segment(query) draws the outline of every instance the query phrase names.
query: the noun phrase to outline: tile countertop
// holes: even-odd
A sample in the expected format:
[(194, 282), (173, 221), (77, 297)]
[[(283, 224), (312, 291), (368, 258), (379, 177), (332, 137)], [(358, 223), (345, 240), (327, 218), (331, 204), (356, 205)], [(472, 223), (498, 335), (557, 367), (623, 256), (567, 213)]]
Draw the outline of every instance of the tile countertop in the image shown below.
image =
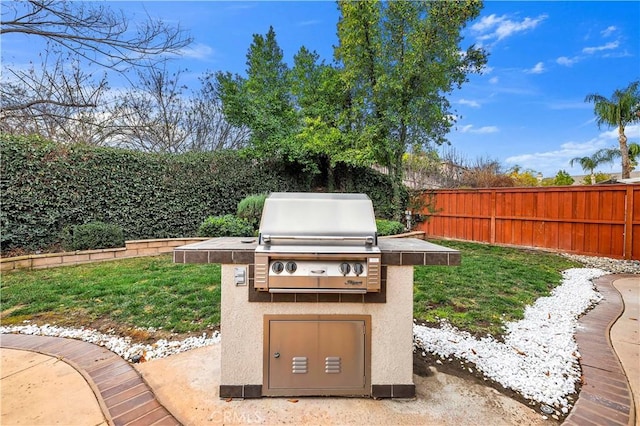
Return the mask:
[[(257, 238), (245, 237), (221, 237), (174, 248), (174, 263), (210, 263), (233, 264), (254, 264), (254, 252), (257, 246)], [(379, 238), (378, 245), (382, 254), (382, 264), (395, 266), (432, 265), (442, 265), (455, 266), (460, 264), (461, 256), (459, 251), (435, 244), (416, 238)]]

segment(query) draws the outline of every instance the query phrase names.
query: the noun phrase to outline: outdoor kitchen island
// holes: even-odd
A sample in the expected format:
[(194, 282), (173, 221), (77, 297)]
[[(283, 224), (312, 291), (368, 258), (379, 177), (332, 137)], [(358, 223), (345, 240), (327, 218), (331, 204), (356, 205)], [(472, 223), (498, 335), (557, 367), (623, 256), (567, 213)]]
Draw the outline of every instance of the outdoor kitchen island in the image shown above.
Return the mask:
[[(415, 396), (413, 377), (413, 266), (418, 265), (460, 265), (460, 255), (458, 251), (413, 238), (377, 238), (371, 200), (363, 194), (300, 194), (276, 193), (266, 200), (258, 238), (222, 237), (174, 248), (174, 263), (221, 263), (221, 363), (220, 398), (256, 398), (264, 396), (362, 396), (378, 398), (411, 398)], [(295, 217), (287, 217), (291, 208), (296, 211)], [(350, 219), (344, 212), (358, 213)]]

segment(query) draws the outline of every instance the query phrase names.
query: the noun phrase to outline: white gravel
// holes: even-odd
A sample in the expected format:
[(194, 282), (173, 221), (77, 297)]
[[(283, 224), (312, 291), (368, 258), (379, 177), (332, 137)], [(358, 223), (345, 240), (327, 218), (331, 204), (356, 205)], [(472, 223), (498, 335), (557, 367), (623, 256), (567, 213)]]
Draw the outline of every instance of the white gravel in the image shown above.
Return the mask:
[(526, 307), (523, 320), (505, 324), (504, 344), (489, 336), (479, 339), (444, 322), (439, 329), (414, 324), (414, 343), (417, 349), (435, 354), (444, 359), (455, 358), (471, 362), (487, 377), (519, 393), (525, 398), (554, 407), (565, 413), (571, 405), (566, 396), (574, 392), (576, 382), (580, 379), (579, 354), (574, 337), (578, 317), (602, 297), (595, 290), (591, 279), (607, 274), (602, 269), (568, 269), (563, 272), (563, 282), (553, 290), (550, 296), (540, 298), (531, 306)]
[(586, 267), (591, 268), (599, 268), (614, 274), (640, 274), (640, 260), (626, 260), (603, 257), (590, 256), (570, 254), (563, 254), (563, 256), (581, 263)]
[[(526, 308), (523, 320), (505, 324), (504, 344), (489, 336), (479, 339), (444, 322), (439, 329), (414, 324), (414, 343), (416, 350), (429, 352), (439, 356), (444, 360), (465, 360), (472, 363), (487, 377), (521, 394), (527, 399), (552, 406), (566, 414), (572, 403), (566, 397), (574, 391), (576, 382), (580, 379), (579, 354), (574, 338), (578, 317), (602, 298), (595, 290), (591, 280), (607, 273), (601, 269), (581, 269), (565, 270), (562, 284), (553, 290), (551, 296), (538, 299), (533, 305)], [(199, 347), (220, 343), (221, 335), (216, 331), (210, 336), (191, 337), (181, 341), (160, 340), (151, 345), (134, 343), (130, 339), (82, 328), (78, 329), (46, 325), (25, 324), (17, 326), (0, 326), (0, 333), (16, 333), (73, 338), (93, 343), (107, 348), (128, 360), (136, 362), (142, 357), (146, 360), (165, 357)]]
[(101, 333), (95, 330), (84, 328), (67, 328), (46, 324), (41, 326), (33, 324), (11, 326), (0, 326), (0, 333), (15, 333), (70, 338), (92, 343), (106, 348), (117, 354), (126, 360), (136, 362), (140, 361), (142, 356), (146, 361), (161, 358), (193, 349), (218, 343), (222, 340), (220, 334), (217, 330), (209, 337), (205, 334), (198, 337), (191, 337), (178, 341), (170, 341), (161, 339), (152, 344), (133, 343), (130, 338)]

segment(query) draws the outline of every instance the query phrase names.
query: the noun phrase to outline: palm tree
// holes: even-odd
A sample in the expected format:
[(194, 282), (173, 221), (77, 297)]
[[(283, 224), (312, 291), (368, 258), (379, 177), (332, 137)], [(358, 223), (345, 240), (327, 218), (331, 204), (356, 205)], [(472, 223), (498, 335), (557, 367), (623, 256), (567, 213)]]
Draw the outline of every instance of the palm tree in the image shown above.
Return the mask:
[(627, 88), (623, 90), (615, 90), (610, 100), (599, 94), (590, 94), (586, 96), (585, 102), (594, 102), (594, 112), (596, 116), (596, 122), (599, 128), (604, 124), (610, 127), (617, 127), (622, 166), (621, 174), (623, 179), (629, 177), (631, 169), (631, 164), (629, 156), (629, 149), (627, 145), (627, 138), (624, 132), (626, 126), (631, 123), (640, 122), (640, 81), (636, 81), (629, 84)]
[(595, 179), (595, 169), (600, 165), (604, 163), (610, 163), (613, 159), (611, 151), (618, 151), (616, 150), (602, 149), (595, 152), (592, 156), (576, 157), (570, 160), (570, 166), (572, 166), (577, 162), (582, 168), (586, 172), (588, 171), (590, 175), (592, 185), (596, 184)]
[[(631, 166), (631, 170), (638, 166), (638, 161), (640, 157), (640, 144), (636, 143), (630, 143), (628, 147), (629, 149), (629, 158)], [(640, 108), (638, 112), (640, 118)]]
[[(602, 160), (602, 162), (613, 162), (614, 159), (622, 157), (621, 153), (619, 148), (603, 148), (593, 155), (598, 155)], [(630, 171), (634, 170), (638, 165), (638, 159), (640, 156), (640, 144), (634, 143), (633, 142), (628, 144), (628, 154), (630, 167)]]

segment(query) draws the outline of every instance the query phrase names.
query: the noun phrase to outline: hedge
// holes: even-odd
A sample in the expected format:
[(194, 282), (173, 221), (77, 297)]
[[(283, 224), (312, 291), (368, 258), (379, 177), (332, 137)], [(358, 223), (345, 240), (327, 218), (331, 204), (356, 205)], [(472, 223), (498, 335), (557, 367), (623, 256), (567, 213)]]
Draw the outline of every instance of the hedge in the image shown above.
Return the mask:
[(68, 227), (64, 229), (61, 237), (63, 248), (67, 251), (88, 250), (124, 247), (125, 243), (124, 234), (122, 229), (119, 225), (100, 222), (91, 222), (87, 224)]
[[(121, 226), (126, 239), (171, 238), (195, 235), (200, 224), (208, 217), (235, 213), (239, 201), (249, 195), (279, 191), (313, 191), (324, 184), (302, 174), (300, 166), (277, 160), (259, 160), (248, 158), (235, 151), (220, 151), (211, 153), (155, 154), (114, 148), (77, 145), (61, 145), (34, 137), (25, 137), (0, 134), (0, 188), (2, 199), (0, 214), (0, 239), (2, 251), (19, 248), (31, 251), (42, 250), (58, 243), (62, 230), (66, 227), (98, 221)], [(391, 186), (387, 177), (370, 169), (339, 165), (335, 171), (336, 191), (366, 193), (372, 198), (376, 212), (380, 217), (389, 217), (395, 207), (389, 205)]]

